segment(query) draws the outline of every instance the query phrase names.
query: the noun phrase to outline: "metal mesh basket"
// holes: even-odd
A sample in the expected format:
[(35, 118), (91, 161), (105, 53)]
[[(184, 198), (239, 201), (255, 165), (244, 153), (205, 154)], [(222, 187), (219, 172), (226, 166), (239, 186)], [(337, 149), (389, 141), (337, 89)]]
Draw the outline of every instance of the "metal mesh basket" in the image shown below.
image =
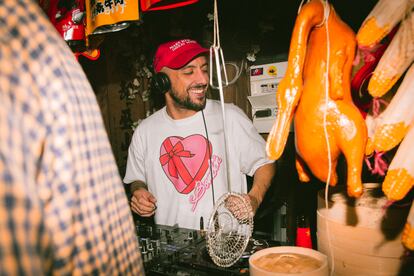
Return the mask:
[(220, 267), (229, 267), (239, 260), (247, 246), (253, 230), (253, 211), (249, 200), (244, 196), (234, 193), (228, 193), (220, 197), (216, 204), (209, 220), (207, 232), (207, 246), (208, 252), (213, 262)]

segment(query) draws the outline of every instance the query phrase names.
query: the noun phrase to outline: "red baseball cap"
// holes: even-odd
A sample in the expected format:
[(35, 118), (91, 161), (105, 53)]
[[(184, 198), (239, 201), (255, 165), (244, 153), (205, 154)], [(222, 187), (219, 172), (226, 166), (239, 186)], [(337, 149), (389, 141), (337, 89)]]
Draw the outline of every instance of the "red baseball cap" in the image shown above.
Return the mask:
[(164, 43), (159, 46), (156, 52), (153, 63), (154, 70), (158, 73), (163, 67), (167, 67), (173, 69), (178, 69), (184, 66), (192, 60), (198, 55), (208, 53), (209, 51), (208, 49), (204, 48), (198, 43), (194, 40), (188, 39), (183, 39), (179, 40), (176, 40)]

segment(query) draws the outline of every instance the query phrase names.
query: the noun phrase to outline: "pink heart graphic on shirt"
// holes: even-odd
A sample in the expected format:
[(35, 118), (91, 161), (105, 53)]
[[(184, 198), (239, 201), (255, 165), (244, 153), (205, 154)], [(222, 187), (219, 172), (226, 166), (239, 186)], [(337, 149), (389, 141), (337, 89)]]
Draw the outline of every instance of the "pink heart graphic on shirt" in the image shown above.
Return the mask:
[(201, 181), (205, 174), (209, 166), (208, 162), (212, 149), (206, 138), (199, 134), (195, 134), (184, 138), (176, 136), (170, 136), (163, 141), (160, 151), (160, 163), (165, 173), (176, 189), (180, 193), (187, 194), (193, 190), (197, 181)]

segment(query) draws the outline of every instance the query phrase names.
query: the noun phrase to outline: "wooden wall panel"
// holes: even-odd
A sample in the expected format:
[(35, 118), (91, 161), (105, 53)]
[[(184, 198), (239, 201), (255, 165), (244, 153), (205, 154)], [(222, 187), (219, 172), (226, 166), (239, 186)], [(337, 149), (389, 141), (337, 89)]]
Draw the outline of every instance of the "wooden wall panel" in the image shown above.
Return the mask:
[[(236, 82), (224, 88), (224, 98), (226, 103), (232, 103), (240, 107), (251, 119), (251, 106), (248, 101), (247, 97), (250, 93), (250, 86), (249, 81), (248, 74), (246, 70), (245, 62), (237, 61), (228, 61), (226, 67), (227, 71), (228, 81), (231, 82), (236, 76), (238, 74), (237, 69), (241, 71), (238, 78)], [(219, 99), (219, 92), (215, 88), (212, 92), (212, 98)], [(235, 66), (230, 64), (235, 64)]]
[[(149, 105), (143, 101), (142, 96), (143, 91), (148, 88), (148, 81), (145, 76), (136, 76), (137, 71), (135, 66), (138, 58), (137, 55), (126, 54), (117, 46), (119, 42), (115, 39), (111, 40), (107, 40), (101, 47), (101, 57), (96, 61), (90, 61), (82, 58), (80, 62), (91, 83), (97, 98), (108, 135), (120, 174), (123, 176), (125, 172), (128, 148), (130, 143), (133, 132), (132, 123), (140, 119), (145, 118)], [(139, 87), (132, 85), (136, 78), (140, 84)]]

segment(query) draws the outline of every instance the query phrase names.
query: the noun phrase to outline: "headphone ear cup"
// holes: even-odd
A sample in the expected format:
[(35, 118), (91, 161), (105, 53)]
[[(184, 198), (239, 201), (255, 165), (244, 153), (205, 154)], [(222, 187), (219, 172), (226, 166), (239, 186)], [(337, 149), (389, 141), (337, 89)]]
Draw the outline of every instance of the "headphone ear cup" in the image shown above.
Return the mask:
[(167, 92), (170, 88), (171, 86), (169, 78), (165, 73), (161, 72), (154, 74), (152, 78), (152, 84), (153, 88), (163, 94)]

